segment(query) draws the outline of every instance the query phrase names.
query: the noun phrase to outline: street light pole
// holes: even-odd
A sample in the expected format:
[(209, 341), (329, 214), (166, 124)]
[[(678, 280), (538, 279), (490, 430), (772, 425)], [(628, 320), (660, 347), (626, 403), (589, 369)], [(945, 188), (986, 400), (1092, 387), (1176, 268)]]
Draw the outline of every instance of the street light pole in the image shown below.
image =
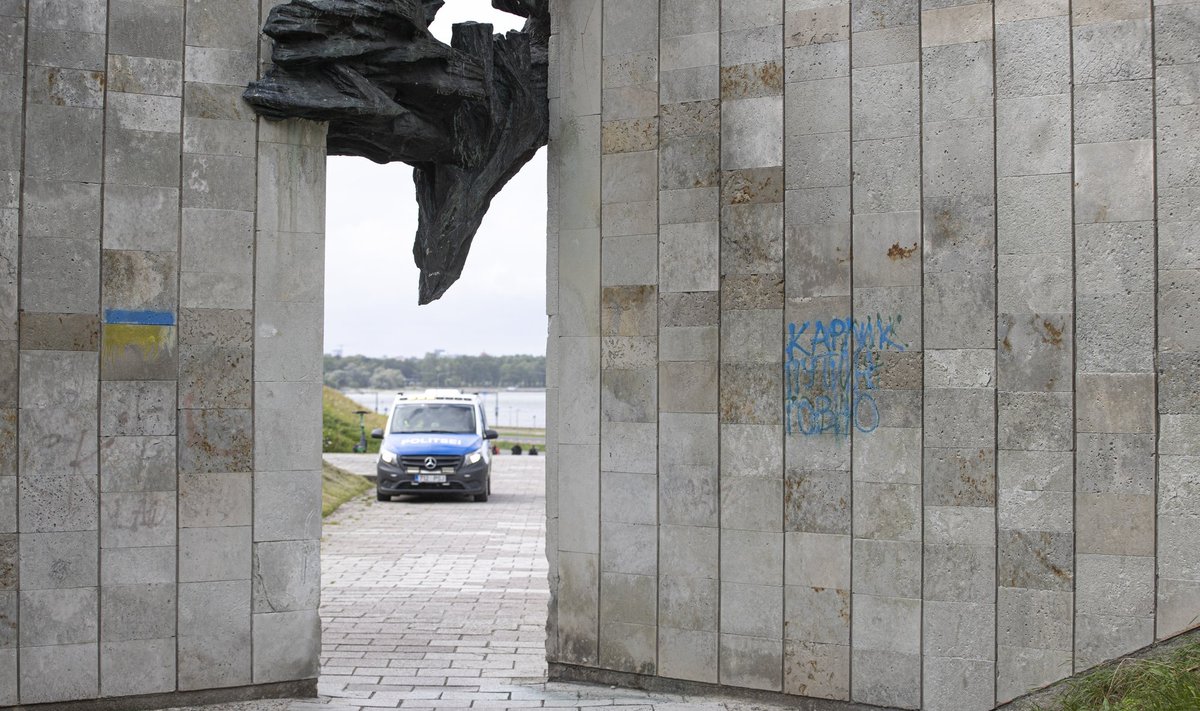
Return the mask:
[(364, 417), (367, 412), (366, 410), (359, 410), (354, 413), (359, 416), (360, 426), (360, 439), (354, 448), (354, 452), (359, 453), (367, 453), (367, 441), (365, 431)]

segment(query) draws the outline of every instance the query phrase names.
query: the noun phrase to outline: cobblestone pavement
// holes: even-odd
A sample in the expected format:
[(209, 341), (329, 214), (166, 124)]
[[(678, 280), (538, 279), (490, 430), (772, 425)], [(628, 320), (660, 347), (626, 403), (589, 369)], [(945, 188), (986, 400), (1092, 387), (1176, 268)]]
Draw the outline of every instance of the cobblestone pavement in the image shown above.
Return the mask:
[[(697, 698), (577, 684), (545, 683), (544, 627), (548, 597), (544, 543), (544, 458), (508, 455), (495, 459), (492, 497), (487, 504), (462, 499), (420, 500), (401, 498), (384, 504), (367, 498), (348, 503), (325, 522), (322, 547), (323, 583), (323, 651), (318, 700), (270, 701), (203, 707), (193, 711), (357, 711), (380, 708), (423, 709), (575, 709), (607, 706), (648, 711), (781, 709), (786, 707), (708, 697)], [(363, 473), (373, 470), (373, 455), (338, 456), (336, 465)]]

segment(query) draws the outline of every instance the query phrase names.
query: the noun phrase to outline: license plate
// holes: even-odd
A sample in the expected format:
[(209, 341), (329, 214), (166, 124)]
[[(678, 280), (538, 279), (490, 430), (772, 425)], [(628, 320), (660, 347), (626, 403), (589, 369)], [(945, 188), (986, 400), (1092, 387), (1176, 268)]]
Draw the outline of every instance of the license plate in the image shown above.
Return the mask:
[(446, 475), (442, 474), (420, 474), (422, 475), (417, 475), (415, 479), (416, 483), (446, 483)]

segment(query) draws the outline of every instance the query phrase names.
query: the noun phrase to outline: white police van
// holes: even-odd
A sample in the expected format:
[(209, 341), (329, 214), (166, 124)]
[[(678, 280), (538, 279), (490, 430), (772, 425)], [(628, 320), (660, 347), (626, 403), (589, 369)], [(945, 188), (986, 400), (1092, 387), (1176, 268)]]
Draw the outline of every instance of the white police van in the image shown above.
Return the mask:
[(488, 427), (484, 410), (478, 397), (457, 390), (431, 389), (419, 394), (400, 393), (395, 399), (385, 428), (372, 431), (372, 437), (383, 440), (377, 465), (377, 499), (388, 502), (394, 495), (461, 494), (473, 496), (476, 502), (487, 502), (490, 493), (491, 441), (499, 435)]

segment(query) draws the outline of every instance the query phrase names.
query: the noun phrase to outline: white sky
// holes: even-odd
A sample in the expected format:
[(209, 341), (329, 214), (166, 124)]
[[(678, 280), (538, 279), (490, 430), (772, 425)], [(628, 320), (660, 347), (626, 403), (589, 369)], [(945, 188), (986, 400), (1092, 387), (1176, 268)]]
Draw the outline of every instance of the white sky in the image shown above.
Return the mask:
[[(421, 308), (417, 306), (418, 271), (413, 261), (412, 248), (417, 226), (417, 208), (411, 167), (401, 163), (381, 166), (362, 158), (329, 157), (327, 167), (325, 324), (324, 351), (373, 356), (418, 356), (440, 348), (451, 354), (544, 354), (547, 333), (545, 311), (546, 166), (544, 148), (496, 197), (475, 238), (462, 276), (441, 299)], [(524, 19), (491, 9), (490, 0), (448, 0), (431, 29), (447, 44), (452, 23), (471, 20), (492, 23), (497, 33), (520, 28)]]

